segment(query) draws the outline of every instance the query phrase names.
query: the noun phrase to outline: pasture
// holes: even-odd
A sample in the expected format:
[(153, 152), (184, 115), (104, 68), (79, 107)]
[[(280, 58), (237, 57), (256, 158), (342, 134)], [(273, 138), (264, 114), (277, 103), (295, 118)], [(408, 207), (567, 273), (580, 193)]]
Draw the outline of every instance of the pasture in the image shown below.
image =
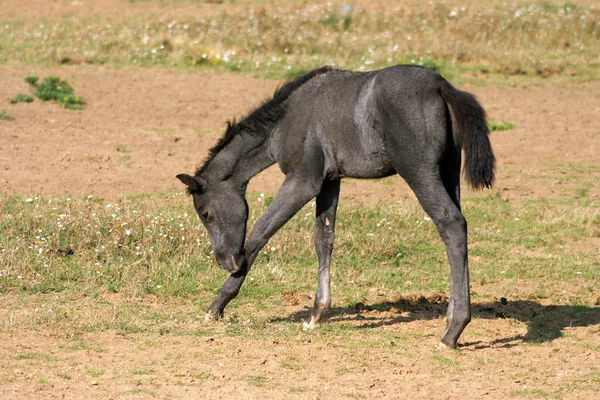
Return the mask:
[[(0, 399), (166, 398), (415, 399), (535, 398), (596, 399), (600, 394), (600, 10), (595, 1), (476, 1), (404, 2), (398, 6), (382, 1), (336, 2), (316, 6), (293, 0), (275, 3), (268, 1), (117, 0), (75, 1), (7, 0), (0, 5), (0, 231)], [(398, 63), (414, 63), (436, 69), (457, 87), (475, 94), (489, 114), (498, 177), (494, 189), (473, 193), (463, 182), (463, 211), (469, 223), (469, 249), (473, 318), (460, 339), (458, 350), (439, 349), (449, 293), (448, 261), (437, 231), (404, 182), (398, 176), (374, 181), (343, 180), (332, 268), (332, 306), (319, 330), (303, 332), (301, 321), (310, 314), (317, 282), (317, 261), (313, 242), (314, 202), (303, 209), (264, 247), (239, 296), (229, 305), (222, 320), (205, 322), (204, 312), (228, 275), (213, 258), (209, 241), (176, 174), (193, 171), (225, 129), (226, 119), (242, 116), (272, 93), (282, 81), (324, 64), (366, 71)], [(82, 111), (39, 100), (8, 104), (18, 94), (31, 95), (27, 76), (58, 76), (67, 80), (84, 102)], [(270, 203), (284, 176), (273, 166), (250, 182), (248, 198), (251, 226)]]

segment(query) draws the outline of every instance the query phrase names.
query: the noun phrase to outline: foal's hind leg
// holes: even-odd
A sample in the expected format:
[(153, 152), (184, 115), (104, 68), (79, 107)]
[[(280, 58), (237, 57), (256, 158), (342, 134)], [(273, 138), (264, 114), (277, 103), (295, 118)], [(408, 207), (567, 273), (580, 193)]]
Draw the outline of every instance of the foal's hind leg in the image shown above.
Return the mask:
[(450, 181), (446, 181), (446, 187), (440, 178), (438, 172), (416, 174), (419, 179), (412, 179), (408, 182), (418, 198), (422, 206), (435, 224), (445, 245), (451, 268), (451, 294), (447, 314), (447, 326), (441, 341), (444, 345), (455, 348), (459, 337), (471, 319), (467, 249), (467, 223), (459, 208), (458, 201), (458, 195), (451, 195), (456, 192), (446, 190), (453, 186)]
[(323, 184), (322, 189), (316, 199), (316, 218), (314, 232), (315, 242), (315, 246), (318, 257), (319, 267), (319, 278), (318, 287), (315, 298), (314, 307), (308, 320), (303, 325), (305, 330), (316, 328), (318, 325), (325, 310), (329, 308), (331, 304), (330, 285), (330, 270), (331, 256), (334, 242), (336, 210), (338, 202), (340, 186), (340, 179), (334, 180), (326, 180)]

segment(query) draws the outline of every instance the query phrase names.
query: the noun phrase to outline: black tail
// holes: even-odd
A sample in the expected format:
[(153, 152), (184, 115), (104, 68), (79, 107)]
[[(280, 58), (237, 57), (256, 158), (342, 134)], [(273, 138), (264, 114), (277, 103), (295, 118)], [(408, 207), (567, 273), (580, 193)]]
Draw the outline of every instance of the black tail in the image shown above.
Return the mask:
[(464, 171), (468, 181), (474, 189), (491, 188), (494, 181), (495, 159), (488, 136), (489, 132), (485, 112), (474, 96), (469, 93), (457, 90), (448, 83), (441, 86), (440, 93), (450, 111), (453, 133), (455, 138), (465, 151), (465, 162)]

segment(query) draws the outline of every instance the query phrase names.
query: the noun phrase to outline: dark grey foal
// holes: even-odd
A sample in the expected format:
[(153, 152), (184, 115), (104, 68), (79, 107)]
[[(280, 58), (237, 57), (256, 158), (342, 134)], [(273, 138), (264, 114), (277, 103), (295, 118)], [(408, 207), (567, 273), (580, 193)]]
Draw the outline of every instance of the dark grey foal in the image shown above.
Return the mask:
[[(316, 196), (315, 244), (319, 262), (319, 281), (314, 308), (304, 327), (311, 329), (317, 326), (325, 310), (330, 307), (330, 264), (334, 240), (336, 211), (342, 178), (380, 178), (397, 173), (405, 179), (436, 226), (446, 247), (451, 269), (451, 290), (447, 326), (441, 343), (455, 348), (458, 338), (471, 319), (467, 251), (467, 224), (460, 210), (460, 185), (461, 149), (465, 151), (465, 175), (474, 188), (492, 187), (495, 161), (489, 140), (485, 112), (473, 96), (458, 90), (433, 70), (414, 66), (396, 66), (382, 70), (360, 73), (338, 70), (326, 67), (318, 69), (285, 84), (267, 101), (241, 121), (229, 123), (225, 134), (211, 151), (208, 159), (194, 176), (182, 174), (177, 177), (188, 186), (197, 214), (208, 231), (216, 260), (231, 274), (207, 312), (212, 316), (221, 316), (225, 307), (237, 294), (258, 253), (272, 235), (308, 202)], [(276, 162), (287, 177), (276, 197), (256, 223), (244, 246), (248, 209), (245, 197), (246, 187), (251, 178)]]

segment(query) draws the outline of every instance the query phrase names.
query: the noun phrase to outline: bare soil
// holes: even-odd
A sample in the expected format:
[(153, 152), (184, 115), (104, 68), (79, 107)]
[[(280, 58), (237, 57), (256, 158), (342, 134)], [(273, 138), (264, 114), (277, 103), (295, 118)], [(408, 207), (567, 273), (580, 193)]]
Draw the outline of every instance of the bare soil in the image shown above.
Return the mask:
[[(527, 343), (528, 319), (508, 318), (477, 319), (468, 330), (460, 353), (436, 349), (444, 322), (442, 308), (427, 311), (369, 310), (367, 306), (349, 320), (352, 324), (401, 334), (405, 351), (391, 352), (377, 348), (350, 352), (346, 343), (325, 342), (299, 332), (295, 340), (275, 342), (239, 337), (181, 337), (103, 332), (76, 338), (102, 351), (86, 348), (73, 351), (73, 340), (51, 331), (10, 329), (1, 334), (0, 349), (2, 356), (0, 398), (36, 398), (237, 398), (242, 394), (247, 398), (413, 398), (418, 399), (536, 397), (550, 394), (564, 398), (594, 399), (598, 392), (575, 383), (595, 380), (588, 376), (598, 370), (599, 320), (573, 327), (561, 326), (558, 338), (536, 347)], [(28, 90), (22, 78), (27, 75), (59, 75), (68, 79), (87, 103), (84, 111), (67, 111), (56, 104), (39, 102), (6, 106), (13, 120), (0, 122), (0, 180), (4, 192), (55, 197), (96, 195), (111, 201), (125, 195), (182, 189), (174, 175), (193, 171), (223, 131), (226, 119), (246, 113), (274, 91), (279, 83), (238, 75), (146, 69), (71, 66), (55, 69), (1, 67), (0, 91), (6, 97)], [(576, 90), (546, 87), (467, 87), (479, 97), (491, 117), (506, 119), (518, 127), (514, 130), (493, 133), (492, 140), (498, 160), (498, 191), (513, 200), (558, 196), (576, 191), (581, 182), (565, 179), (561, 165), (599, 165), (600, 86), (596, 81)], [(413, 196), (400, 178), (377, 181), (350, 180), (343, 185), (343, 199), (373, 203)], [(277, 168), (271, 168), (253, 180), (250, 190), (274, 194), (283, 179)], [(311, 299), (286, 292), (281, 296), (289, 311), (310, 307)], [(0, 319), (6, 327), (25, 310), (5, 304)], [(556, 387), (563, 386), (567, 376), (574, 390), (555, 393)], [(598, 187), (590, 187), (588, 196), (598, 197)], [(334, 323), (348, 319), (334, 316), (329, 322)]]
[[(87, 103), (83, 112), (67, 110), (54, 103), (22, 103), (5, 107), (14, 120), (0, 122), (0, 182), (4, 191), (29, 195), (84, 196), (93, 195), (112, 200), (128, 195), (182, 188), (175, 174), (193, 171), (207, 155), (208, 150), (223, 133), (227, 119), (246, 114), (272, 93), (281, 82), (257, 79), (250, 76), (201, 72), (192, 73), (159, 69), (142, 69), (83, 66), (66, 66), (58, 69), (20, 68), (3, 67), (0, 91), (7, 98), (30, 91), (23, 79), (28, 75), (58, 75), (69, 80)], [(600, 115), (600, 83), (591, 82), (577, 89), (545, 87), (465, 87), (480, 99), (491, 118), (507, 120), (516, 125), (516, 129), (492, 133), (492, 142), (498, 161), (497, 189), (510, 199), (558, 197), (568, 190), (576, 191), (578, 183), (560, 176), (571, 172), (566, 166), (570, 164), (599, 164), (598, 122)], [(373, 202), (411, 197), (412, 193), (400, 178), (389, 178), (378, 181), (347, 180), (343, 185), (341, 196), (363, 202)], [(249, 189), (275, 194), (284, 177), (275, 166), (254, 178)], [(588, 196), (599, 196), (598, 187), (591, 187)]]
[[(400, 338), (395, 349), (361, 345), (356, 352), (345, 342), (323, 340), (316, 334), (300, 332), (289, 340), (268, 341), (240, 336), (184, 336), (119, 333), (108, 331), (75, 337), (38, 327), (27, 329), (15, 322), (35, 311), (21, 308), (15, 295), (3, 295), (0, 311), (0, 399), (233, 398), (261, 399), (268, 398), (478, 399), (533, 398), (598, 399), (600, 352), (600, 320), (572, 323), (551, 304), (522, 302), (507, 309), (474, 300), (477, 317), (469, 327), (459, 352), (437, 348), (444, 324), (444, 299), (424, 299), (428, 307), (412, 304), (409, 308), (374, 309), (368, 305), (331, 317), (330, 322), (386, 331)], [(23, 80), (26, 75), (58, 75), (68, 80), (86, 101), (85, 111), (68, 111), (56, 104), (40, 102), (3, 106), (13, 119), (0, 122), (0, 191), (28, 196), (96, 196), (112, 201), (126, 195), (183, 189), (175, 174), (193, 171), (224, 130), (225, 120), (245, 114), (273, 92), (280, 82), (257, 79), (251, 76), (153, 69), (68, 66), (54, 69), (0, 66), (0, 98), (5, 99), (29, 90)], [(493, 133), (491, 138), (498, 161), (497, 190), (509, 200), (555, 198), (574, 193), (583, 186), (582, 180), (569, 178), (577, 169), (600, 165), (600, 82), (590, 82), (574, 88), (542, 81), (518, 87), (463, 87), (477, 95), (492, 118), (508, 120), (517, 126), (514, 130)], [(414, 197), (399, 177), (376, 181), (348, 180), (342, 186), (342, 201), (377, 202)], [(101, 13), (114, 6), (113, 2), (68, 1), (38, 2), (45, 15), (69, 15)], [(555, 337), (537, 345), (528, 341), (532, 313), (548, 312)], [(273, 195), (283, 180), (282, 175), (275, 166), (254, 178), (249, 189)], [(312, 299), (293, 293), (283, 293), (283, 309), (271, 311), (284, 319), (309, 307)], [(20, 1), (8, 1), (2, 11), (17, 18), (27, 14)], [(150, 307), (195, 310), (175, 302), (166, 304), (157, 302)], [(85, 315), (91, 299), (78, 299), (76, 312)], [(600, 198), (600, 187), (586, 186), (589, 198)], [(148, 6), (161, 13), (161, 2), (150, 2)], [(218, 321), (211, 326), (225, 331), (226, 324)], [(200, 329), (206, 323), (193, 321)], [(467, 196), (489, 194), (467, 192)]]

